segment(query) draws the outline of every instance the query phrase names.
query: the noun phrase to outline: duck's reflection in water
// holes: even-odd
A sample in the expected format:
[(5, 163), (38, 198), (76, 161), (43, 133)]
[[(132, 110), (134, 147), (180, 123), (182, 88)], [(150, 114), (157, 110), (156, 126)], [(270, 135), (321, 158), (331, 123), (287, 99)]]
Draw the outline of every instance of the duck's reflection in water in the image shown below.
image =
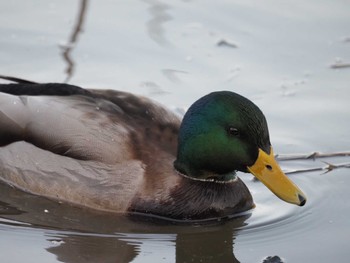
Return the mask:
[(138, 246), (134, 245), (115, 237), (82, 236), (71, 234), (73, 235), (57, 236), (57, 239), (51, 239), (52, 242), (57, 242), (57, 245), (46, 249), (52, 254), (56, 255), (58, 261), (68, 263), (84, 263), (106, 262), (104, 263), (130, 262), (137, 256)]
[(60, 204), (46, 199), (21, 192), (6, 185), (0, 183), (0, 217), (28, 224), (34, 229), (44, 229), (46, 240), (53, 244), (48, 248), (43, 248), (55, 255), (58, 261), (67, 263), (112, 262), (130, 262), (136, 259), (142, 259), (146, 254), (148, 259), (161, 259), (159, 255), (165, 255), (166, 261), (179, 262), (239, 262), (233, 254), (234, 238), (238, 229), (242, 227), (250, 214), (226, 221), (192, 225), (166, 222), (147, 218), (143, 220), (139, 218), (101, 213), (74, 207), (64, 204)]
[[(176, 240), (176, 262), (211, 262), (215, 263), (220, 262), (239, 262), (235, 257), (233, 252), (235, 229), (231, 228), (231, 232), (228, 227), (221, 227), (223, 228), (218, 228), (214, 231), (205, 232), (201, 233), (187, 234), (178, 234)], [(243, 217), (239, 219), (234, 219), (242, 225), (244, 221)]]

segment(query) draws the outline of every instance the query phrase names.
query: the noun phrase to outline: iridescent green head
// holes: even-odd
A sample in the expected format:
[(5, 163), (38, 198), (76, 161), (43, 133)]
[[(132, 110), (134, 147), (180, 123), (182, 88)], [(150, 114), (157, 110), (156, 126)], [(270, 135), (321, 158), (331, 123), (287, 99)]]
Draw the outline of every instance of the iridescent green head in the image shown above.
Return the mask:
[(268, 153), (270, 152), (270, 143), (268, 129), (265, 117), (259, 108), (249, 100), (236, 93), (225, 91), (209, 93), (197, 101), (191, 106), (185, 115), (181, 125), (178, 140), (178, 150), (177, 159), (174, 164), (176, 169), (190, 177), (201, 178), (206, 178), (229, 173), (236, 170), (247, 172), (247, 167), (253, 165), (257, 158), (259, 148)]

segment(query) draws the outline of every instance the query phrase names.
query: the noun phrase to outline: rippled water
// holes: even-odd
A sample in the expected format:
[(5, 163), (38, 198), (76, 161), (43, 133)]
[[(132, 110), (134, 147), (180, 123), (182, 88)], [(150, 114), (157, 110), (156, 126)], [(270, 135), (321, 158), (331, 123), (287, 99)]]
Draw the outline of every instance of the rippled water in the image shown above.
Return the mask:
[[(41, 82), (62, 81), (93, 88), (99, 87), (126, 90), (148, 96), (172, 108), (185, 108), (197, 98), (211, 91), (225, 89), (232, 90), (250, 98), (262, 109), (268, 119), (271, 138), (276, 153), (293, 154), (317, 151), (334, 152), (350, 150), (350, 68), (346, 66), (350, 61), (349, 5), (344, 1), (296, 1), (287, 3), (278, 1), (145, 1), (85, 1), (74, 1), (10, 1), (0, 3), (0, 73), (29, 79)], [(306, 206), (298, 207), (282, 202), (249, 175), (239, 174), (252, 192), (257, 207), (238, 218), (223, 222), (187, 225), (106, 214), (75, 208), (23, 193), (0, 183), (0, 249), (2, 262), (220, 262), (261, 262), (264, 257), (277, 255), (287, 262), (347, 262), (350, 255), (348, 247), (350, 239), (349, 168), (342, 168), (327, 172), (307, 172), (289, 175), (309, 196)], [(326, 166), (325, 162), (337, 164), (350, 162), (349, 157), (334, 157), (325, 159), (281, 161), (281, 165), (286, 171)]]

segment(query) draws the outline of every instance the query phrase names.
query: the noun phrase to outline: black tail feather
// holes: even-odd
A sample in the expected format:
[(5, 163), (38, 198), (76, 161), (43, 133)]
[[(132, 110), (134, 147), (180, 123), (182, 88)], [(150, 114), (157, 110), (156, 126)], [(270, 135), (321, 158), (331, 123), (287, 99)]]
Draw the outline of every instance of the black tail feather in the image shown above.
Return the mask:
[(8, 76), (0, 75), (0, 79), (2, 79), (18, 83), (23, 84), (39, 84), (36, 82), (27, 80), (19, 78)]
[(89, 91), (80, 87), (72, 85), (61, 83), (46, 83), (42, 84), (14, 77), (0, 75), (0, 79), (16, 82), (17, 83), (4, 84), (0, 84), (0, 92), (15, 95), (30, 95), (34, 96), (38, 95), (59, 96), (82, 95), (91, 97), (92, 93)]

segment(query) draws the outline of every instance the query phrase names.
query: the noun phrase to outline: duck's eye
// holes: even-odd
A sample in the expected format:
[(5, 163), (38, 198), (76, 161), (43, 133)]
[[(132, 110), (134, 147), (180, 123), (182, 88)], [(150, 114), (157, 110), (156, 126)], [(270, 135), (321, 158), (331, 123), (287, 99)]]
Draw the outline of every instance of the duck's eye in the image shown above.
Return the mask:
[(228, 126), (228, 131), (229, 135), (233, 136), (238, 137), (240, 134), (237, 128), (230, 126), (229, 128)]

